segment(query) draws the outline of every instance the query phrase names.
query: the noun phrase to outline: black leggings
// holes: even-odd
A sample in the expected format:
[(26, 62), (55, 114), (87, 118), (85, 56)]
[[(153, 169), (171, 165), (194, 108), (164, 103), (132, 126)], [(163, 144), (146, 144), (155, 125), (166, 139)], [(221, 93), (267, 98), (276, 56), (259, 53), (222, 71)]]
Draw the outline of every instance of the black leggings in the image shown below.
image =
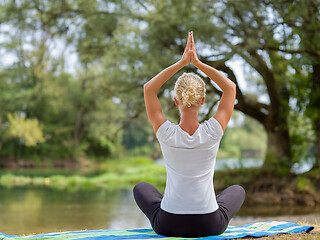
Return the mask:
[(160, 205), (163, 195), (151, 184), (144, 182), (140, 182), (134, 187), (133, 192), (136, 203), (149, 220), (153, 229), (157, 234), (174, 237), (201, 237), (222, 234), (226, 229), (230, 220), (237, 212), (243, 204), (245, 197), (245, 191), (240, 185), (233, 185), (224, 190), (216, 197), (219, 208), (214, 212), (206, 214), (175, 214), (167, 212), (161, 209)]

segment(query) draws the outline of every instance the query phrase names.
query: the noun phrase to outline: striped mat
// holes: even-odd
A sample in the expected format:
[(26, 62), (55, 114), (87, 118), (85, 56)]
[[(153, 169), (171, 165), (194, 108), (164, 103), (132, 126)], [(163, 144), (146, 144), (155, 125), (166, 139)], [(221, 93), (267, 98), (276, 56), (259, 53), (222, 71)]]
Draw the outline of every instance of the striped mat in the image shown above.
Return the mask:
[[(193, 239), (191, 238), (180, 238), (166, 237), (161, 235), (157, 235), (152, 229), (133, 229), (129, 230), (98, 230), (76, 231), (41, 234), (23, 237), (14, 235), (7, 235), (0, 233), (0, 240), (20, 240), (24, 239), (43, 240), (54, 240), (58, 239), (79, 240), (92, 240), (96, 239), (100, 240), (105, 239), (113, 239), (117, 240), (122, 239), (160, 239), (164, 240), (183, 239)], [(267, 221), (265, 222), (260, 222), (239, 226), (229, 226), (225, 232), (221, 235), (199, 238), (197, 239), (234, 239), (246, 237), (259, 237), (280, 234), (310, 232), (315, 228), (311, 226), (302, 226), (294, 223), (279, 221)]]

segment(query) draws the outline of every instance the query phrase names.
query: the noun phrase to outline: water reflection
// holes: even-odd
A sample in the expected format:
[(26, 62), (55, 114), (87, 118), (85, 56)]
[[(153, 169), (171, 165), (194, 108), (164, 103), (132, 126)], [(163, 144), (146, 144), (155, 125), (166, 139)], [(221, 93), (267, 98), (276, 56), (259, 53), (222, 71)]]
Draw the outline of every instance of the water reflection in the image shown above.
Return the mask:
[(0, 188), (0, 232), (7, 234), (28, 234), (59, 231), (93, 229), (120, 229), (140, 227), (149, 227), (149, 223), (137, 207), (133, 199), (131, 191), (127, 190), (117, 191), (109, 191), (105, 190), (97, 191), (83, 191), (71, 192), (55, 190), (47, 188), (29, 188), (16, 188), (12, 189), (4, 188)]
[[(32, 234), (50, 232), (74, 230), (97, 229), (125, 229), (150, 227), (148, 220), (141, 212), (136, 205), (134, 201), (131, 189), (123, 190), (110, 190), (88, 191), (81, 190), (74, 192), (63, 190), (58, 190), (42, 187), (27, 187), (3, 188), (0, 188), (0, 232), (7, 234), (27, 235)], [(320, 222), (319, 209), (314, 208), (294, 207), (264, 207), (260, 206), (252, 207), (244, 206), (230, 224), (236, 225), (245, 224), (250, 222), (268, 220), (277, 220), (296, 221), (306, 220), (312, 223)], [(288, 217), (293, 214), (294, 218)]]

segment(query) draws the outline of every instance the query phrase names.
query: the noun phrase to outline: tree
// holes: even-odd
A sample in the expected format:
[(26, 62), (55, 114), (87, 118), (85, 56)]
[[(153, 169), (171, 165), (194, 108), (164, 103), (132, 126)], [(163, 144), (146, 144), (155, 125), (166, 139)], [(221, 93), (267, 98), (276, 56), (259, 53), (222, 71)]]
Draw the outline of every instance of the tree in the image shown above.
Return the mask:
[[(308, 21), (314, 23), (308, 27), (313, 30), (314, 36), (306, 34), (301, 43), (308, 43), (309, 47), (306, 51), (314, 55), (318, 55), (318, 49), (314, 49), (317, 44), (314, 39), (317, 33), (319, 7), (317, 1), (309, 1), (309, 7), (305, 6), (305, 11), (298, 11), (300, 5), (295, 2), (289, 1), (238, 1), (231, 0), (219, 1), (176, 1), (156, 2), (155, 1), (137, 1), (143, 10), (138, 19), (147, 24), (143, 35), (147, 42), (148, 49), (152, 54), (156, 54), (156, 49), (161, 49), (163, 57), (169, 50), (172, 57), (183, 49), (184, 41), (184, 33), (188, 30), (194, 30), (201, 60), (216, 67), (227, 74), (229, 78), (237, 84), (237, 98), (236, 109), (255, 119), (263, 125), (267, 133), (268, 138), (267, 149), (264, 167), (272, 171), (274, 170), (281, 174), (286, 174), (294, 163), (288, 123), (289, 114), (292, 107), (289, 102), (296, 99), (291, 90), (294, 83), (289, 81), (292, 77), (298, 77), (292, 71), (291, 64), (298, 63), (293, 59), (289, 59), (284, 53), (283, 46), (297, 44), (297, 40), (293, 40), (297, 32), (305, 33), (305, 25)], [(246, 64), (259, 76), (258, 81), (262, 81), (265, 89), (256, 92), (256, 97), (252, 98), (245, 89), (241, 89), (233, 70), (229, 67), (228, 62), (237, 56), (241, 57)], [(290, 15), (289, 20), (298, 19), (294, 25), (286, 23), (285, 12), (287, 8)], [(259, 101), (259, 95), (264, 95), (268, 97), (268, 102)], [(314, 64), (314, 79), (317, 79), (317, 64)], [(317, 107), (318, 100), (312, 100), (312, 105)], [(300, 19), (306, 19), (306, 23), (299, 24)], [(214, 104), (208, 107), (210, 112), (214, 108)], [(317, 89), (317, 80), (315, 80), (314, 89)], [(219, 89), (212, 87), (220, 95)], [(320, 116), (317, 112), (314, 116)]]
[[(296, 159), (294, 148), (299, 141), (293, 138), (296, 132), (290, 130), (290, 119), (294, 111), (296, 117), (302, 113), (312, 120), (313, 129), (317, 132), (317, 144), (320, 145), (319, 130), (319, 45), (318, 41), (319, 5), (318, 1), (276, 1), (269, 0), (245, 1), (230, 0), (218, 1), (174, 0), (167, 1), (135, 0), (111, 1), (56, 1), (24, 0), (5, 4), (2, 10), (3, 21), (17, 31), (10, 31), (14, 36), (12, 43), (7, 42), (6, 49), (16, 50), (15, 54), (22, 61), (17, 61), (13, 68), (15, 72), (4, 71), (8, 74), (20, 74), (18, 79), (28, 82), (29, 90), (22, 93), (30, 95), (37, 104), (28, 106), (29, 116), (38, 118), (40, 122), (48, 115), (44, 114), (52, 95), (36, 94), (31, 90), (35, 86), (43, 86), (43, 78), (47, 75), (56, 82), (66, 76), (69, 84), (59, 86), (70, 91), (70, 98), (64, 98), (67, 104), (59, 107), (59, 114), (64, 114), (68, 108), (67, 121), (62, 125), (69, 129), (66, 134), (76, 144), (94, 139), (107, 145), (105, 139), (112, 141), (118, 138), (124, 128), (137, 119), (143, 123), (147, 122), (144, 110), (142, 85), (158, 72), (180, 58), (185, 45), (187, 32), (193, 29), (200, 59), (222, 71), (237, 84), (237, 99), (235, 108), (262, 124), (267, 134), (267, 147), (264, 168), (286, 175)], [(80, 70), (76, 72), (76, 77), (62, 71), (65, 63), (62, 61), (49, 71), (39, 71), (45, 66), (52, 39), (62, 39), (64, 46), (72, 46), (76, 51)], [(212, 116), (221, 92), (209, 79), (205, 78), (208, 84), (206, 103), (201, 114), (202, 121)], [(169, 119), (176, 120), (179, 116), (172, 100), (172, 90), (174, 81), (168, 81), (159, 93), (164, 109)], [(254, 92), (241, 88), (235, 73), (230, 64), (235, 58), (241, 59), (249, 70), (246, 80), (251, 85), (258, 86)], [(24, 46), (21, 42), (27, 40), (22, 36), (30, 34), (35, 37), (34, 45), (39, 46), (33, 66), (26, 64)], [(114, 125), (110, 124), (112, 135), (102, 134), (105, 138), (98, 137), (101, 127), (97, 118), (118, 122)], [(102, 106), (106, 107), (117, 116), (104, 114)], [(108, 96), (104, 99), (96, 97), (104, 89)], [(195, 68), (190, 66), (183, 70), (197, 72)], [(310, 97), (302, 94), (304, 90), (310, 91)], [(37, 68), (40, 75), (33, 74)], [(262, 102), (261, 96), (268, 100)], [(21, 87), (16, 80), (17, 88)]]
[(271, 46), (266, 44), (265, 48), (277, 52), (283, 53), (288, 58), (292, 59), (289, 63), (294, 73), (294, 76), (290, 85), (291, 91), (297, 100), (297, 107), (300, 112), (304, 113), (304, 116), (311, 119), (313, 128), (316, 135), (315, 150), (316, 148), (316, 161), (314, 167), (320, 169), (320, 82), (320, 44), (318, 40), (320, 36), (318, 29), (320, 28), (320, 1), (310, 0), (308, 1), (270, 1), (269, 4), (279, 13), (279, 23), (283, 30), (285, 39), (279, 46)]
[[(1, 29), (2, 39), (1, 46), (7, 55), (12, 56), (12, 60), (2, 66), (0, 98), (1, 107), (0, 114), (4, 125), (8, 123), (7, 113), (17, 113), (25, 115), (27, 119), (37, 118), (43, 127), (44, 137), (48, 140), (27, 152), (45, 157), (60, 158), (76, 157), (85, 153), (102, 152), (106, 155), (111, 154), (111, 149), (122, 140), (114, 136), (122, 117), (122, 111), (114, 101), (109, 80), (102, 68), (91, 63), (102, 57), (97, 52), (93, 52), (88, 49), (93, 43), (95, 38), (103, 38), (105, 41), (98, 41), (99, 47), (109, 41), (103, 33), (98, 31), (92, 31), (92, 26), (98, 26), (96, 22), (103, 21), (102, 28), (112, 32), (114, 28), (112, 22), (106, 20), (114, 18), (112, 13), (95, 14), (98, 7), (102, 10), (101, 5), (97, 6), (91, 1), (89, 5), (84, 1), (76, 1), (72, 2), (60, 1), (49, 2), (43, 1), (26, 0), (17, 2), (9, 2), (1, 5), (1, 19), (4, 23)], [(67, 72), (65, 58), (68, 58), (70, 44), (77, 47), (82, 70), (74, 70), (74, 75)], [(2, 146), (5, 151), (6, 145), (5, 139), (1, 138)], [(85, 35), (77, 31), (78, 27), (86, 33)], [(72, 17), (80, 16), (75, 21)], [(73, 27), (74, 31), (66, 31)], [(88, 43), (88, 38), (93, 41)], [(106, 28), (108, 24), (110, 28)]]
[[(264, 20), (268, 17), (265, 12), (265, 7), (262, 3), (255, 1), (226, 1), (222, 2), (202, 1), (172, 1), (155, 3), (150, 1), (138, 1), (146, 11), (142, 18), (147, 25), (144, 35), (148, 42), (149, 51), (155, 55), (155, 49), (159, 49), (164, 57), (169, 50), (171, 55), (169, 59), (182, 52), (185, 37), (184, 33), (190, 29), (194, 30), (201, 60), (225, 72), (231, 80), (237, 84), (237, 103), (234, 108), (239, 110), (260, 122), (266, 129), (268, 136), (268, 148), (265, 163), (265, 167), (272, 169), (276, 165), (279, 170), (279, 165), (288, 170), (292, 164), (287, 120), (289, 96), (288, 87), (284, 80), (287, 74), (286, 61), (282, 56), (273, 52), (269, 53), (261, 49), (259, 41), (272, 41), (276, 44), (272, 30), (272, 25), (266, 24)], [(269, 96), (270, 104), (263, 103), (248, 96), (240, 88), (234, 73), (227, 63), (232, 57), (238, 55), (259, 74), (265, 83), (265, 93)], [(209, 97), (212, 90), (220, 95), (222, 93), (211, 84), (207, 98), (209, 114), (214, 107), (215, 99)], [(265, 57), (261, 52), (269, 55)], [(205, 80), (210, 83), (209, 79)]]

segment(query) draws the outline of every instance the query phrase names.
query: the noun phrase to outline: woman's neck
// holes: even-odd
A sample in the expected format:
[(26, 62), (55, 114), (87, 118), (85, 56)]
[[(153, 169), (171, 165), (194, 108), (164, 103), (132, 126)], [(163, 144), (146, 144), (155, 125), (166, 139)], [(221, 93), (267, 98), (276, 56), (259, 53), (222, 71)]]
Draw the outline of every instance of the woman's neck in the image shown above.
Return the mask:
[(199, 124), (198, 117), (199, 107), (193, 106), (189, 107), (187, 107), (183, 109), (180, 108), (180, 121), (179, 125), (187, 126), (191, 127), (192, 126), (198, 126)]

